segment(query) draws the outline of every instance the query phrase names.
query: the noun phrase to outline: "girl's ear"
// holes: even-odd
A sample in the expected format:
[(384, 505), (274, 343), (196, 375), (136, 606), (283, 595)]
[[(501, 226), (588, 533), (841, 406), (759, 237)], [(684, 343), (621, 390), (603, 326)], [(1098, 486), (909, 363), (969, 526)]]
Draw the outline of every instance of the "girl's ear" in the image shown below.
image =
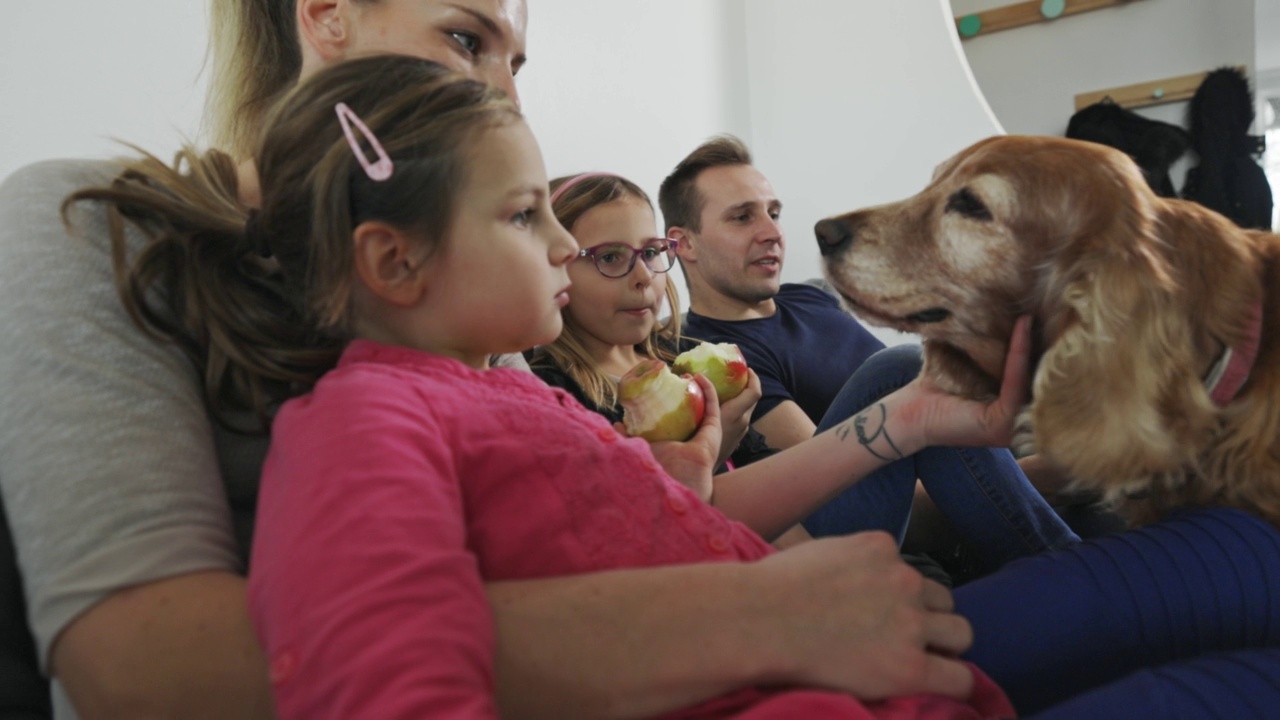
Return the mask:
[(393, 305), (407, 307), (416, 304), (426, 292), (425, 275), (422, 271), (421, 249), (403, 232), (384, 223), (369, 221), (360, 224), (353, 233), (353, 248), (356, 273), (360, 280), (375, 296)]
[(322, 60), (329, 61), (341, 59), (344, 55), (349, 40), (348, 35), (346, 14), (348, 6), (345, 0), (297, 0), (297, 19), (298, 31), (305, 46), (309, 45)]

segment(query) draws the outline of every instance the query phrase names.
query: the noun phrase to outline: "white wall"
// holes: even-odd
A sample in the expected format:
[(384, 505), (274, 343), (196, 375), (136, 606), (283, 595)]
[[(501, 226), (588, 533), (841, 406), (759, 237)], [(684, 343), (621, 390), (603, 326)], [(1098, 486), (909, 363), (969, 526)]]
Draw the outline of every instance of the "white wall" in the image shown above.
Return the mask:
[(0, 31), (0, 178), (31, 161), (54, 157), (112, 157), (129, 152), (110, 138), (127, 140), (165, 157), (182, 145), (182, 135), (193, 138), (199, 133), (206, 84), (200, 75), (207, 39), (206, 3), (196, 0), (114, 0), (107, 2), (7, 2)]
[[(596, 170), (614, 172), (635, 181), (650, 194), (656, 206), (658, 185), (682, 156), (712, 134), (729, 131), (751, 141), (746, 68), (739, 60), (743, 52), (742, 14), (739, 0), (646, 0), (642, 3), (623, 3), (594, 0), (530, 0), (529, 62), (517, 80), (526, 115), (543, 149), (550, 177)], [(685, 289), (679, 267), (670, 272), (679, 289)]]
[(922, 0), (883, 2), (835, 0), (747, 0), (747, 38), (752, 128), (757, 165), (768, 175), (784, 204), (783, 223), (790, 240), (783, 276), (794, 282), (821, 275), (820, 256), (812, 230), (816, 221), (831, 215), (900, 198), (923, 189), (937, 163), (978, 139), (1002, 132), (974, 86), (959, 49), (946, 0)]
[(1280, 0), (1255, 0), (1255, 36), (1256, 67), (1259, 73), (1272, 70), (1280, 70)]
[[(1011, 133), (1062, 135), (1074, 110), (1075, 94), (1206, 71), (1225, 65), (1244, 65), (1251, 74), (1255, 61), (1254, 0), (1143, 0), (967, 39), (961, 43), (982, 91), (1002, 124)], [(1148, 117), (1185, 126), (1186, 101), (1137, 110)], [(951, 0), (955, 17), (1008, 4), (1008, 0)]]
[(529, 63), (518, 82), (527, 117), (544, 150), (550, 176), (602, 169), (626, 175), (656, 196), (657, 186), (682, 155), (713, 133), (732, 132), (751, 139), (746, 68), (740, 60), (744, 38), (739, 0), (646, 0), (642, 3), (622, 3), (597, 0), (530, 0)]

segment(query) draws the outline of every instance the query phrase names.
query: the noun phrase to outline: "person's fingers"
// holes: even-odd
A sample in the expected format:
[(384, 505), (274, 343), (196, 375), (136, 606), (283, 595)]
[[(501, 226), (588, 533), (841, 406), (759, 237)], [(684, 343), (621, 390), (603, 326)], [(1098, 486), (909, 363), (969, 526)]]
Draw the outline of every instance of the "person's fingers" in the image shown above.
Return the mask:
[(966, 699), (972, 694), (974, 679), (971, 669), (960, 661), (940, 655), (930, 654), (926, 659), (923, 682), (925, 687), (920, 692), (938, 694), (959, 699)]
[(721, 411), (717, 395), (713, 384), (703, 374), (696, 374), (693, 379), (703, 391), (705, 398), (705, 412), (703, 421), (703, 425), (713, 422), (718, 427), (721, 422)]
[(1026, 377), (1030, 360), (1030, 335), (1031, 317), (1027, 314), (1018, 318), (1015, 324), (1006, 358), (1000, 393), (1001, 402), (1015, 410), (1023, 405), (1027, 388)]
[(973, 630), (968, 620), (961, 616), (950, 613), (937, 612), (928, 614), (925, 619), (924, 632), (925, 646), (935, 651), (953, 655), (960, 655), (971, 647), (973, 640)]
[(938, 612), (951, 612), (954, 608), (954, 600), (952, 594), (946, 587), (935, 581), (926, 578), (923, 582), (922, 592), (923, 604), (926, 610)]
[(750, 380), (746, 387), (736, 396), (722, 402), (722, 407), (726, 408), (726, 412), (733, 410), (745, 412), (756, 404), (762, 395), (761, 387), (758, 378), (753, 371), (748, 370)]

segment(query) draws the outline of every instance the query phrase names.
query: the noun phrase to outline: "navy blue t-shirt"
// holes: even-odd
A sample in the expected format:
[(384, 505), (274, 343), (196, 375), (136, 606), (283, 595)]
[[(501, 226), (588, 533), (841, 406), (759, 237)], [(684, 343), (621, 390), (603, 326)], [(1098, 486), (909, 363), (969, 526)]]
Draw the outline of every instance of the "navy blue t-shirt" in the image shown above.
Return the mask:
[(714, 320), (689, 311), (682, 332), (688, 337), (710, 342), (736, 343), (761, 381), (763, 394), (753, 413), (754, 422), (785, 401), (794, 401), (817, 426), (828, 408), (849, 377), (868, 357), (885, 346), (841, 307), (835, 297), (823, 290), (808, 284), (783, 284), (775, 299), (776, 311), (772, 317), (737, 321)]

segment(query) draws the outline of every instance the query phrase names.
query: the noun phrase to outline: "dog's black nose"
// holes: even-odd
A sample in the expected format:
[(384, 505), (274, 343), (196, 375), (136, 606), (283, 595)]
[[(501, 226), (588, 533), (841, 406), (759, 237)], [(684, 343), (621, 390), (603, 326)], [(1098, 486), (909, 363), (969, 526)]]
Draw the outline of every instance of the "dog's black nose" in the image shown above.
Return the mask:
[(825, 256), (833, 253), (854, 239), (853, 230), (845, 223), (837, 219), (825, 219), (818, 222), (815, 226), (815, 230), (821, 254)]

